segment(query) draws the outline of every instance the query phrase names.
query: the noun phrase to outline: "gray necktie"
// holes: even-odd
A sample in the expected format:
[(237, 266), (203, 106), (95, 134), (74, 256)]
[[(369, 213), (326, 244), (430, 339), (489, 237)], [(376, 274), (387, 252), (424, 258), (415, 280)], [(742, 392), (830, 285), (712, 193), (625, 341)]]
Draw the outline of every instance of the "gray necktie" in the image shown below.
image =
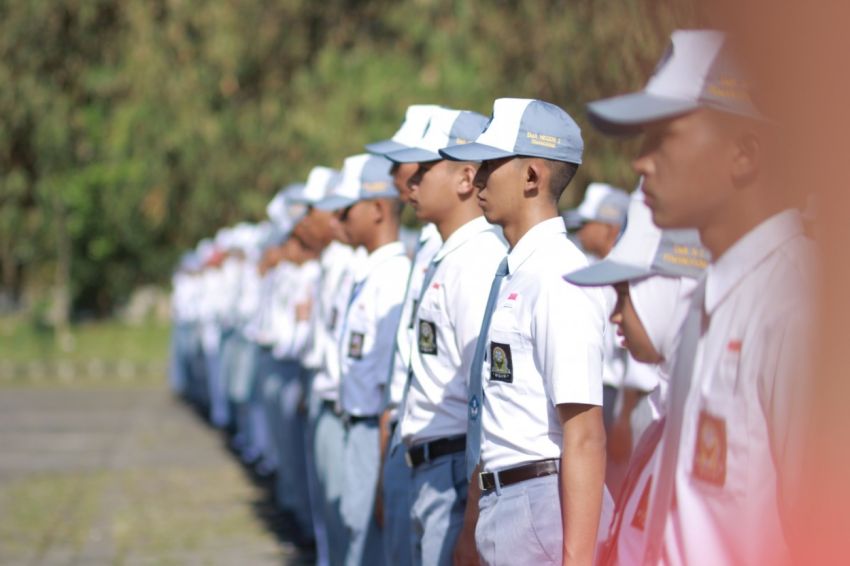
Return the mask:
[[(408, 368), (407, 378), (406, 379), (402, 398), (398, 408), (398, 425), (396, 426), (390, 446), (393, 451), (400, 444), (401, 436), (400, 432), (403, 413), (406, 406), (407, 398), (413, 374), (412, 369)], [(426, 291), (429, 287), (442, 258), (439, 260), (435, 260), (430, 263), (425, 273), (419, 297), (412, 315), (411, 320), (415, 321), (419, 307)]]
[[(396, 366), (396, 358), (398, 354), (398, 340), (394, 338), (393, 343), (391, 361), (388, 372), (384, 394), (383, 404), (385, 408), (389, 408), (391, 400), (391, 388)], [(404, 302), (406, 303), (410, 291), (410, 287), (417, 268), (416, 263), (417, 256), (421, 252), (424, 242), (420, 240), (417, 245), (405, 288)], [(398, 329), (397, 327), (394, 336), (397, 336)], [(414, 312), (411, 317), (415, 316)], [(399, 324), (402, 322), (400, 318)]]
[(468, 424), (466, 448), (466, 455), (467, 477), (471, 479), (473, 473), (480, 460), (483, 400), (482, 371), (490, 323), (500, 289), (502, 281), (508, 273), (508, 259), (506, 256), (499, 265), (493, 280), (483, 316), (482, 323), (470, 370), (468, 414)]
[(705, 288), (704, 277), (695, 289), (690, 310), (682, 329), (682, 337), (671, 376), (663, 438), (661, 442), (661, 459), (649, 508), (647, 523), (644, 565), (657, 566), (661, 556), (666, 521), (673, 499), (682, 426), (686, 401), (690, 388), (698, 344), (702, 329)]

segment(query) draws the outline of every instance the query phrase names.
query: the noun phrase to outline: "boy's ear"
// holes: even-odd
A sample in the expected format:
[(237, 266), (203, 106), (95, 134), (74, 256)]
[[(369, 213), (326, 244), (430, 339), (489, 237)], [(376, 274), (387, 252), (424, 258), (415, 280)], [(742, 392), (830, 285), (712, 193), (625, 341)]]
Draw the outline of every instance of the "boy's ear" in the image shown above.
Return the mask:
[(383, 222), (387, 216), (388, 212), (386, 209), (386, 201), (383, 199), (377, 199), (369, 201), (372, 213), (371, 214), (373, 223), (377, 224)]
[(527, 159), (523, 161), (524, 192), (528, 194), (535, 194), (540, 190), (545, 177), (545, 166), (540, 159)]
[(478, 165), (475, 163), (464, 163), (460, 168), (459, 174), (460, 176), (460, 181), (458, 185), (458, 194), (463, 199), (475, 194), (476, 190), (474, 184), (474, 180), (478, 170)]

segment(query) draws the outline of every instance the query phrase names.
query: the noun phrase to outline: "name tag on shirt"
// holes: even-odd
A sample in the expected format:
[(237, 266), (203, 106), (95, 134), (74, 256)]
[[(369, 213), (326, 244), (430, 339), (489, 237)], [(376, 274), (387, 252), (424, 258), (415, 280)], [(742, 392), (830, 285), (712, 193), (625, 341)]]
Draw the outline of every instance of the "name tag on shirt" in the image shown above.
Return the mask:
[(436, 355), (437, 353), (437, 348), (436, 325), (432, 322), (425, 320), (419, 320), (419, 330), (418, 349), (421, 354)]
[(490, 369), (490, 380), (507, 383), (513, 383), (513, 372), (511, 350), (510, 345), (494, 342), (490, 342), (490, 358), (491, 362)]
[(710, 484), (721, 487), (725, 484), (727, 449), (726, 425), (725, 420), (703, 411), (699, 414), (692, 472), (694, 477)]
[(363, 353), (363, 346), (365, 335), (361, 333), (352, 332), (350, 336), (349, 346), (349, 350), (348, 357), (356, 359), (362, 359)]

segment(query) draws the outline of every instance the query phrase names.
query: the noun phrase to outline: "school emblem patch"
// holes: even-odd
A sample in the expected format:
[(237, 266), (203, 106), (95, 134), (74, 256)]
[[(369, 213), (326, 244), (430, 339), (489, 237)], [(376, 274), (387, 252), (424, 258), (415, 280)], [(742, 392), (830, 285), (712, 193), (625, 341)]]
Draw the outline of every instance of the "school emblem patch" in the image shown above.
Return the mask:
[(702, 411), (699, 416), (696, 437), (696, 443), (693, 462), (693, 475), (703, 481), (720, 487), (724, 486), (726, 474), (727, 441), (725, 420)]
[(356, 359), (362, 359), (363, 353), (364, 338), (365, 338), (364, 334), (360, 333), (352, 332), (350, 336), (348, 357)]
[(419, 337), (418, 344), (419, 352), (423, 354), (436, 355), (437, 351), (436, 325), (432, 322), (425, 320), (420, 320), (419, 325)]
[(490, 377), (491, 381), (498, 381), (508, 383), (513, 383), (512, 360), (510, 344), (505, 344), (490, 342), (490, 358), (491, 362), (490, 371)]

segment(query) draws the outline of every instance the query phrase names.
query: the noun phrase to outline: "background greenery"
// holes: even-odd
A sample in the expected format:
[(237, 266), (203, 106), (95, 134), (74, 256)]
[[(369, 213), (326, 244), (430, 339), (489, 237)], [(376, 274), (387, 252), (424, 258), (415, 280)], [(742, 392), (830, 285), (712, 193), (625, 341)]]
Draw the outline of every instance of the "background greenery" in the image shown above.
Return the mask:
[(266, 202), (278, 187), (303, 178), (314, 164), (339, 165), (344, 156), (362, 151), (362, 144), (391, 135), (409, 103), (434, 102), (489, 114), (493, 99), (502, 96), (539, 97), (562, 105), (580, 121), (586, 138), (586, 165), (562, 205), (574, 204), (589, 179), (606, 180), (630, 189), (634, 182), (623, 145), (597, 137), (584, 120), (584, 102), (642, 86), (672, 30), (694, 19), (688, 4), (677, 0), (539, 0), (520, 2), (501, 0), (252, 0), (0, 0), (0, 247), (3, 302), (41, 306), (60, 324), (73, 314), (107, 315), (140, 283), (166, 282), (178, 253), (223, 225), (261, 217)]

